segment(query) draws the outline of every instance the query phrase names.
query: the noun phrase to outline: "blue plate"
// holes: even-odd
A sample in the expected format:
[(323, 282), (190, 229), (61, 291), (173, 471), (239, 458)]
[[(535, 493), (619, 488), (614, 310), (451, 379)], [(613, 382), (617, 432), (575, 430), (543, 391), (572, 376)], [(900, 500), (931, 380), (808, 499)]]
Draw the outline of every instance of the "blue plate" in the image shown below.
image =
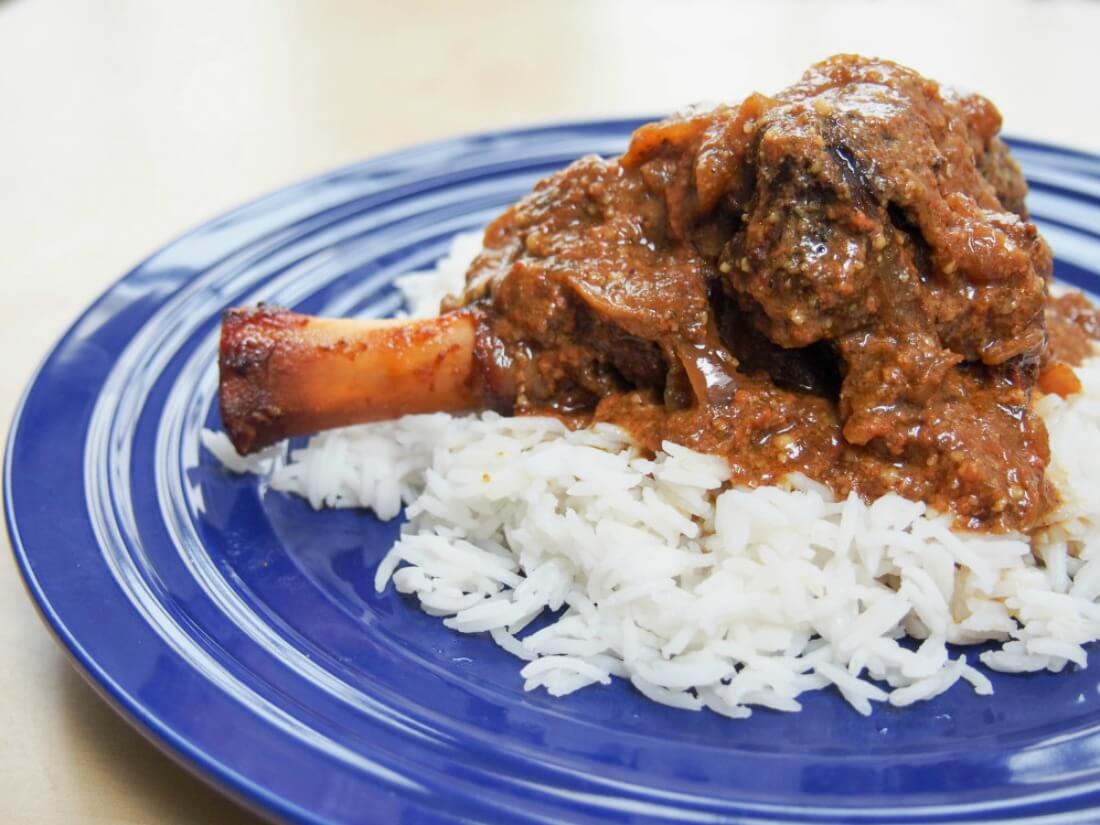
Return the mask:
[[(48, 357), (25, 396), (12, 429), (4, 471), (8, 528), (26, 583), (42, 614), (82, 670), (130, 720), (219, 786), (272, 815), (300, 822), (796, 821), (815, 822), (1082, 821), (1100, 800), (1100, 669), (995, 678), (996, 696), (982, 699), (962, 684), (930, 703), (902, 710), (879, 706), (869, 719), (855, 714), (833, 690), (808, 694), (801, 715), (761, 711), (741, 722), (654, 705), (620, 682), (558, 700), (522, 690), (518, 663), (485, 637), (454, 634), (391, 589), (375, 595), (371, 573), (398, 529), (363, 512), (313, 512), (302, 502), (224, 472), (199, 448), (199, 429), (216, 425), (216, 334), (222, 307), (265, 300), (325, 314), (388, 314), (400, 306), (394, 276), (428, 266), (445, 252), (452, 234), (480, 226), (546, 174), (585, 153), (616, 153), (638, 121), (615, 120), (503, 132), (453, 140), (382, 157), (299, 184), (229, 213), (170, 244), (112, 287), (79, 319)], [(1013, 144), (1032, 184), (1031, 207), (1057, 255), (1057, 276), (1094, 292), (1100, 284), (1100, 158), (1018, 140)]]

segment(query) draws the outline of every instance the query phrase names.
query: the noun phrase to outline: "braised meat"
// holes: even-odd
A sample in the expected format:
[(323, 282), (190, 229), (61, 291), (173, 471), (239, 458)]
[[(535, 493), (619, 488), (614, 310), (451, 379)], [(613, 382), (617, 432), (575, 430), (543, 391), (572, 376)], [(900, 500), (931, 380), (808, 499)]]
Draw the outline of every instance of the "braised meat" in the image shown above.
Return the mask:
[[(990, 102), (975, 95), (962, 96), (891, 62), (840, 55), (811, 68), (799, 83), (773, 97), (753, 95), (739, 105), (683, 114), (639, 129), (621, 158), (586, 157), (543, 181), (489, 226), (463, 293), (448, 300), (445, 317), (463, 317), (470, 357), (438, 356), (446, 374), (409, 383), (406, 408), (342, 388), (340, 413), (315, 416), (327, 426), (412, 411), (492, 406), (523, 414), (554, 414), (579, 424), (601, 419), (625, 426), (648, 449), (670, 440), (727, 457), (736, 483), (765, 484), (797, 470), (837, 491), (873, 497), (892, 490), (956, 513), (963, 525), (991, 529), (1025, 529), (1037, 523), (1054, 499), (1043, 473), (1048, 460), (1046, 432), (1029, 405), (1041, 367), (1049, 378), (1048, 329), (1060, 353), (1053, 361), (1071, 371), (1098, 332), (1087, 303), (1048, 298), (1051, 254), (1026, 214), (1024, 179), (998, 135), (1000, 116)], [(281, 337), (249, 325), (247, 310), (226, 316), (222, 353), (222, 416), (238, 448), (247, 450), (306, 428), (314, 412), (327, 408), (316, 380), (308, 397), (294, 390), (304, 331)], [(364, 326), (339, 347), (345, 376), (385, 355)], [(437, 380), (464, 392), (419, 400)], [(257, 403), (259, 387), (280, 386)]]

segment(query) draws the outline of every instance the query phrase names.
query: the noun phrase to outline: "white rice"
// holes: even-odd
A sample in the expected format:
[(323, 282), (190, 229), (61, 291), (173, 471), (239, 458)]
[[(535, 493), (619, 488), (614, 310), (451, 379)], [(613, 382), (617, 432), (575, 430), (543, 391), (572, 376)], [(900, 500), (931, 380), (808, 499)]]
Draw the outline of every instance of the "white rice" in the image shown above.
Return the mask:
[[(869, 714), (875, 701), (902, 706), (937, 696), (963, 680), (981, 695), (994, 692), (989, 678), (946, 644), (998, 643), (999, 647), (978, 657), (987, 669), (1016, 672), (1086, 666), (1086, 645), (1100, 636), (1100, 354), (1076, 371), (1085, 389), (1068, 399), (1044, 395), (1036, 404), (1050, 431), (1052, 461), (1049, 471), (1064, 500), (1031, 544), (1021, 535), (984, 535), (952, 531), (950, 519), (891, 493), (867, 505), (854, 495), (837, 502), (824, 486), (795, 475), (781, 486), (725, 490), (725, 461), (668, 442), (654, 458), (643, 457), (623, 431), (605, 423), (574, 433), (552, 418), (428, 415), (322, 433), (286, 457), (284, 447), (242, 460), (222, 433), (204, 432), (203, 443), (231, 470), (263, 473), (273, 488), (306, 497), (314, 507), (370, 507), (382, 519), (395, 518), (404, 503), (408, 520), (397, 543), (378, 563), (374, 586), (414, 595), (422, 608), (458, 632), (482, 633), (522, 661), (523, 686), (559, 696), (620, 676), (657, 703), (744, 719), (754, 706), (797, 712), (800, 693), (833, 685), (859, 713)], [(432, 314), (443, 295), (461, 288), (465, 267), (479, 247), (478, 235), (457, 238), (452, 254), (433, 271), (401, 279), (413, 314)], [(559, 615), (536, 633), (523, 631), (537, 616)]]

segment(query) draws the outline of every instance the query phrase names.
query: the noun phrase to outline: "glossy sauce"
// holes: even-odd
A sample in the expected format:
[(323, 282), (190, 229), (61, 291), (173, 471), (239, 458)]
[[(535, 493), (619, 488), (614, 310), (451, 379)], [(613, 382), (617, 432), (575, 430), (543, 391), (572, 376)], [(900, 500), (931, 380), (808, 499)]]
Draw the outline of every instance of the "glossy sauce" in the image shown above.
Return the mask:
[(875, 497), (891, 490), (956, 514), (961, 524), (979, 530), (1029, 529), (1056, 500), (1044, 472), (1049, 459), (1046, 431), (1030, 405), (1040, 370), (1061, 391), (1073, 383), (1048, 368), (1055, 361), (1071, 371), (1098, 334), (1097, 314), (1082, 298), (1049, 299), (1050, 252), (1025, 212), (1023, 178), (997, 135), (1000, 116), (983, 97), (957, 95), (895, 64), (842, 55), (812, 68), (800, 83), (772, 98), (754, 94), (739, 106), (680, 116), (638, 129), (625, 155), (613, 161), (589, 156), (544, 181), (491, 225), (458, 304), (480, 306), (517, 413), (556, 413), (579, 423), (596, 419), (621, 424), (652, 450), (668, 439), (728, 458), (736, 482), (768, 484), (795, 470), (827, 484), (837, 493)]

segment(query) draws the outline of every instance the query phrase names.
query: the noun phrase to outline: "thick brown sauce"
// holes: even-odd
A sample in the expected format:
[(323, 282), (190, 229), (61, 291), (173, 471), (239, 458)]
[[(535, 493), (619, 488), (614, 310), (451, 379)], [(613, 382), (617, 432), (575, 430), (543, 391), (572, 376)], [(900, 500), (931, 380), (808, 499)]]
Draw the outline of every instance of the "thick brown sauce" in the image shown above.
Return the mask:
[(1044, 355), (1047, 363), (1061, 362), (1071, 366), (1077, 366), (1094, 352), (1094, 342), (1100, 339), (1100, 310), (1079, 292), (1068, 292), (1048, 300), (1046, 317), (1048, 338), (1048, 346)]
[(895, 64), (843, 56), (811, 68), (802, 82), (773, 98), (754, 95), (740, 105), (645, 126), (620, 160), (586, 158), (546, 180), (490, 226), (459, 303), (483, 307), (486, 333), (494, 342), (487, 384), (507, 387), (517, 413), (553, 412), (579, 421), (604, 420), (623, 425), (650, 449), (670, 440), (727, 457), (737, 483), (769, 483), (795, 470), (828, 484), (839, 496), (854, 490), (868, 498), (892, 491), (956, 513), (963, 526), (984, 529), (1029, 529), (1056, 500), (1043, 472), (1049, 459), (1045, 428), (1030, 407), (1039, 368), (1060, 389), (1073, 388), (1061, 371), (1080, 361), (1100, 329), (1095, 311), (1079, 297), (1048, 299), (1051, 254), (1024, 211), (1024, 179), (996, 134), (1001, 121), (991, 103), (977, 96), (960, 97)]

